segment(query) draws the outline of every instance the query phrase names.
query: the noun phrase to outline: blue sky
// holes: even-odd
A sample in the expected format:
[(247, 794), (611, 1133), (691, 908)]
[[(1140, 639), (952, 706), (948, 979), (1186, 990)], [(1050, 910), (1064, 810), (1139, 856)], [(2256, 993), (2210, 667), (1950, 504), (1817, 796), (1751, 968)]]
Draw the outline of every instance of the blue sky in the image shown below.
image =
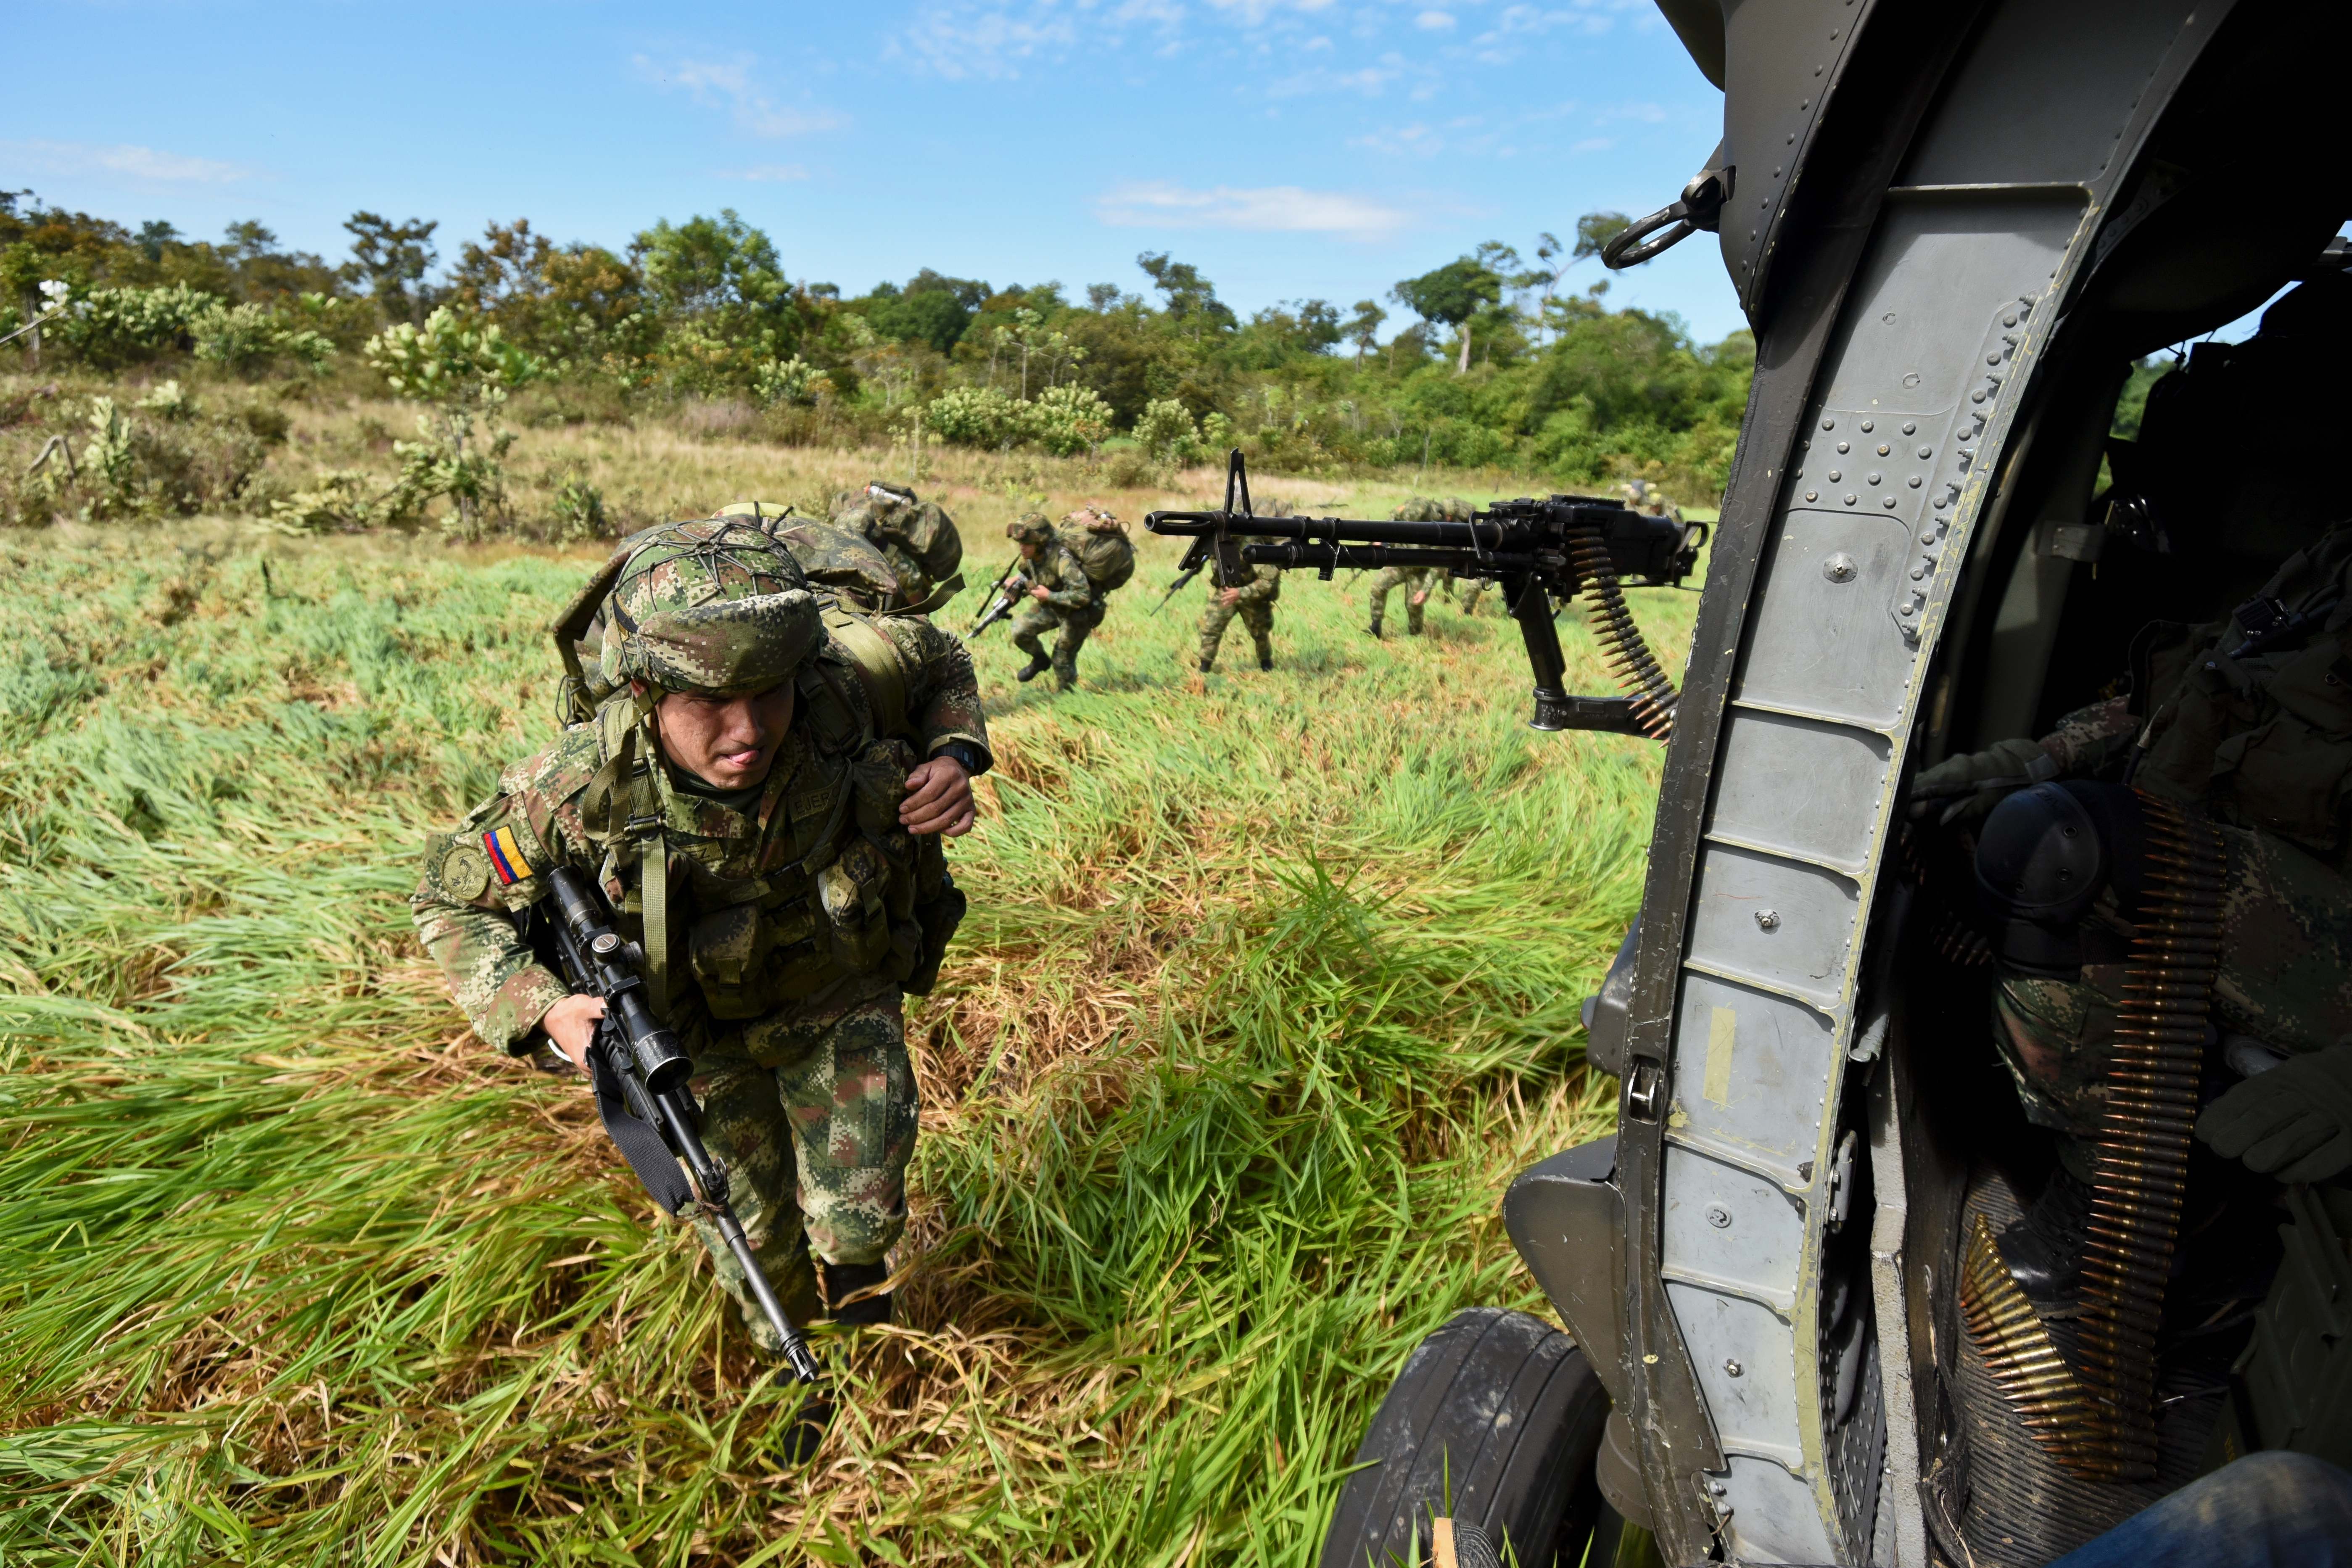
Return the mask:
[[(1636, 215), (1668, 201), (1717, 140), (1721, 102), (1645, 0), (953, 0), (856, 6), (68, 5), (13, 9), (9, 51), (17, 60), (89, 68), (18, 68), (0, 103), (0, 184), (130, 223), (162, 217), (201, 237), (257, 216), (293, 245), (340, 258), (352, 210), (438, 218), (445, 258), (490, 220), (528, 216), (541, 232), (618, 247), (652, 221), (733, 207), (773, 236), (789, 275), (857, 291), (924, 268), (993, 281), (1146, 284), (1132, 258), (1148, 248), (1195, 262), (1243, 311), (1290, 298), (1382, 299), (1393, 283), (1496, 237), (1531, 252), (1538, 231), (1570, 232), (1579, 213), (1609, 207)], [(1703, 237), (1612, 283), (1610, 302), (1678, 311), (1704, 341), (1742, 325), (1715, 245)], [(1570, 274), (1574, 288), (1602, 275), (1590, 261)]]

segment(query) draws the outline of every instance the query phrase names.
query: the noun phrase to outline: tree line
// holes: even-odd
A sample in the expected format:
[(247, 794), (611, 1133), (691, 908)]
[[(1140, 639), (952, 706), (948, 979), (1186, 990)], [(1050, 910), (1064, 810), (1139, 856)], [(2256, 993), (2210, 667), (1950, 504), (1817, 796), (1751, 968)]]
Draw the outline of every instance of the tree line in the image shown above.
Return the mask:
[(1074, 453), (1133, 448), (1158, 461), (1185, 461), (1235, 443), (1265, 465), (1303, 470), (1397, 464), (1511, 466), (1579, 482), (1643, 472), (1698, 495), (1722, 485), (1754, 361), (1747, 333), (1701, 346), (1674, 315), (1609, 308), (1606, 278), (1577, 275), (1623, 218), (1587, 214), (1566, 243), (1544, 234), (1525, 252), (1497, 240), (1394, 287), (1384, 300), (1290, 300), (1242, 316), (1196, 267), (1160, 251), (1141, 253), (1133, 282), (995, 284), (925, 268), (858, 295), (789, 273), (772, 238), (733, 211), (652, 224), (621, 249), (551, 239), (523, 218), (492, 225), (444, 258), (437, 222), (354, 212), (348, 255), (336, 260), (286, 247), (258, 221), (231, 224), (218, 241), (189, 237), (163, 221), (131, 226), (0, 192), (0, 334), (20, 331), (6, 352), (115, 373), (143, 363), (193, 359), (227, 375), (383, 383), (388, 331), (471, 334), (508, 375), (536, 380), (585, 409), (624, 416), (691, 399), (747, 404), (780, 440), (921, 439)]

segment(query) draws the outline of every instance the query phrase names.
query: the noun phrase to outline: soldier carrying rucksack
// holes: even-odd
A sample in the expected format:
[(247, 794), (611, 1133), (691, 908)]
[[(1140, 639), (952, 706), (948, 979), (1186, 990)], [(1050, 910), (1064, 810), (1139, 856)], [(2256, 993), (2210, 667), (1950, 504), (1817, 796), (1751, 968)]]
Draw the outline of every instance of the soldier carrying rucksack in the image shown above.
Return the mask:
[[(1052, 668), (1060, 689), (1068, 690), (1076, 684), (1076, 654), (1102, 618), (1106, 597), (1133, 576), (1134, 552), (1122, 523), (1107, 510), (1096, 506), (1072, 512), (1058, 529), (1042, 514), (1031, 512), (1006, 530), (1021, 549), (1028, 600), (1013, 619), (1013, 640), (1031, 659), (1016, 678), (1025, 682)], [(1043, 637), (1058, 627), (1060, 634), (1049, 656)]]
[(934, 501), (922, 501), (911, 489), (876, 479), (859, 490), (841, 492), (834, 497), (828, 510), (834, 525), (859, 535), (887, 557), (899, 580), (902, 605), (924, 613), (943, 604), (963, 586), (959, 571), (964, 550), (953, 520)]

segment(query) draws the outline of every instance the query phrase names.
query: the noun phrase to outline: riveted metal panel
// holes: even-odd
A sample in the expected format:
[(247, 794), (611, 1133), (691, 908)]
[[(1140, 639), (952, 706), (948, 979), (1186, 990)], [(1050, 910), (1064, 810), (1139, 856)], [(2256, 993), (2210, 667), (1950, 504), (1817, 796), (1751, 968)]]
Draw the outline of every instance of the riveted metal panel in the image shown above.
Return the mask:
[(1729, 1513), (1723, 1531), (1734, 1562), (1748, 1564), (1821, 1564), (1845, 1560), (1823, 1526), (1808, 1483), (1769, 1459), (1732, 1457), (1722, 1501)]
[(1726, 726), (1721, 763), (1723, 777), (1709, 825), (1710, 836), (1831, 867), (1850, 877), (1860, 874), (1867, 863), (1872, 818), (1884, 784), (1891, 746), (1882, 734), (1782, 714), (1745, 710), (1735, 712)]
[(1830, 1019), (1810, 1007), (1748, 987), (1694, 973), (1684, 983), (1668, 1131), (1670, 1140), (1747, 1166), (1789, 1188), (1801, 1188), (1811, 1183), (1833, 1042)]
[(1811, 1397), (1810, 1388), (1801, 1394), (1785, 1324), (1769, 1308), (1753, 1301), (1677, 1282), (1668, 1285), (1668, 1295), (1696, 1361), (1723, 1374), (1724, 1397), (1712, 1405), (1719, 1439), (1726, 1452), (1769, 1458), (1794, 1471), (1802, 1466), (1802, 1452), (1797, 1440), (1799, 1399)]
[(1913, 659), (1913, 652), (1885, 612), (1910, 563), (1911, 532), (1905, 521), (1875, 512), (1830, 512), (1803, 508), (1789, 513), (1766, 550), (1767, 587), (1753, 615), (1748, 654), (1734, 679), (1737, 700), (1886, 731), (1897, 721), (1902, 680)]
[(1827, 1012), (1838, 1004), (1859, 904), (1852, 880), (1815, 867), (1727, 846), (1710, 845), (1704, 853), (1691, 917), (1688, 965), (1716, 976), (1738, 980), (1800, 999)]
[(1677, 1147), (1667, 1149), (1670, 1195), (1663, 1219), (1663, 1273), (1665, 1278), (1763, 1302), (1783, 1317), (1794, 1310), (1804, 1226), (1801, 1205), (1776, 1184), (1725, 1161)]
[(1838, 85), (1848, 53), (1871, 12), (1868, 0), (1725, 0), (1725, 160), (1738, 170), (1733, 191), (1718, 218), (1724, 260), (1744, 308), (1753, 310), (1768, 272), (1779, 226), (1824, 110)]
[(2112, 163), (2137, 105), (2193, 7), (2138, 0), (2064, 0), (2064, 4), (2007, 5), (1994, 13), (1953, 77), (1953, 87), (1936, 115), (1934, 135), (1925, 141), (1901, 177), (1905, 185), (2069, 183), (2086, 184), (2113, 176)]

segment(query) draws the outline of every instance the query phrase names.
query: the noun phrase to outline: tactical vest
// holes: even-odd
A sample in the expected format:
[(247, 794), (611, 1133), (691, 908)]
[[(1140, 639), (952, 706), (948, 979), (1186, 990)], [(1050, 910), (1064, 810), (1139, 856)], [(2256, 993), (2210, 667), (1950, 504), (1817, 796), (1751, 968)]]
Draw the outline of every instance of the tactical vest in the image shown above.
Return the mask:
[(745, 1021), (794, 1005), (818, 1004), (852, 977), (869, 976), (906, 984), (937, 966), (924, 909), (952, 890), (936, 837), (916, 839), (898, 824), (898, 808), (915, 754), (905, 740), (879, 736), (856, 668), (846, 656), (828, 647), (797, 675), (794, 731), (803, 743), (798, 764), (788, 777), (773, 779), (748, 811), (731, 814), (745, 829), (719, 838), (688, 831), (680, 817), (711, 819), (727, 808), (676, 791), (667, 769), (653, 763), (651, 731), (636, 701), (625, 692), (607, 700), (596, 715), (601, 764), (581, 799), (581, 819), (604, 858), (603, 878), (622, 889), (618, 911), (638, 931), (656, 1009), (667, 1016), (691, 980), (711, 1018)]

